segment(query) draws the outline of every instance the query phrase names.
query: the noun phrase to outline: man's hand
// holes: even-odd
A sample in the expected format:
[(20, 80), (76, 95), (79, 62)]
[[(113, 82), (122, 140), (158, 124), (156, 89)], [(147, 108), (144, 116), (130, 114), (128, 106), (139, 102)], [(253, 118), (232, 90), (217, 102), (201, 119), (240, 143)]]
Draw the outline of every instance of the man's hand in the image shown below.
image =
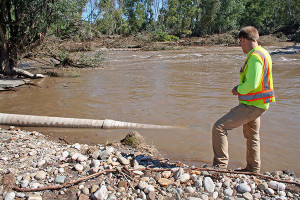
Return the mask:
[(234, 95), (238, 95), (239, 93), (238, 94), (237, 89), (238, 85), (236, 86), (232, 89), (232, 94)]

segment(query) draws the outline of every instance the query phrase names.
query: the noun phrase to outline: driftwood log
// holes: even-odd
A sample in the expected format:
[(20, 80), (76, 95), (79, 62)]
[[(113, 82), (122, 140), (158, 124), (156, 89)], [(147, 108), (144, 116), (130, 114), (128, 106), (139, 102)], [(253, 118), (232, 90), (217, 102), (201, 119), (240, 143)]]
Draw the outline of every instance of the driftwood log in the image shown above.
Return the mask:
[(25, 70), (18, 68), (14, 68), (13, 70), (17, 76), (18, 75), (23, 76), (23, 77), (27, 78), (36, 79), (43, 78), (45, 77), (41, 74), (34, 74)]

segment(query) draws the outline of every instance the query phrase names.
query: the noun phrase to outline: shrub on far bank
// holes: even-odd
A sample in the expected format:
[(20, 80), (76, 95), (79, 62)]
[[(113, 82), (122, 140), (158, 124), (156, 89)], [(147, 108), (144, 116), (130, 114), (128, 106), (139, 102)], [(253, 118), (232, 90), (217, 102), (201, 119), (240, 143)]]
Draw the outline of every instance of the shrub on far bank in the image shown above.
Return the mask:
[(174, 41), (178, 41), (179, 39), (179, 38), (173, 35), (169, 35), (168, 33), (161, 30), (160, 30), (153, 32), (151, 38), (152, 41), (155, 42), (159, 42)]

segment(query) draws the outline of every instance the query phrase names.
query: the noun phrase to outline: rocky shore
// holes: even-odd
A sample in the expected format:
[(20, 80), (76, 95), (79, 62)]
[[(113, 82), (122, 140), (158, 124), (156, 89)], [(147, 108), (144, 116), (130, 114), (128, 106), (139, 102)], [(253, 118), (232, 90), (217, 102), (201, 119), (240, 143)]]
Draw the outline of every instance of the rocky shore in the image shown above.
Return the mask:
[(291, 170), (278, 171), (271, 173), (267, 172), (262, 175), (248, 173), (244, 174), (231, 171), (225, 171), (203, 167), (199, 168), (187, 166), (182, 163), (171, 163), (161, 157), (153, 147), (146, 145), (142, 137), (136, 132), (131, 132), (122, 141), (108, 144), (99, 144), (95, 146), (89, 146), (85, 144), (68, 144), (63, 140), (55, 141), (38, 132), (28, 132), (12, 127), (8, 130), (0, 129), (0, 199), (10, 200), (17, 199), (39, 200), (44, 199), (77, 199), (82, 200), (91, 199), (102, 200), (151, 199), (185, 199), (189, 200), (206, 199), (248, 199), (300, 199), (300, 181)]

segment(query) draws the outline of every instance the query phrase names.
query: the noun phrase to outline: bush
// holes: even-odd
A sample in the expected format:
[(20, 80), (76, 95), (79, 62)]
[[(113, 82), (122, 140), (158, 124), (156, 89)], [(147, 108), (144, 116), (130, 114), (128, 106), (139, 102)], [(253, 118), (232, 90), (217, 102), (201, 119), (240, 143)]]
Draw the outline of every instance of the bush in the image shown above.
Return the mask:
[(151, 36), (153, 42), (158, 42), (173, 41), (178, 41), (179, 39), (178, 37), (171, 35), (170, 35), (166, 32), (164, 32), (160, 30), (156, 31), (152, 34), (152, 38)]
[(293, 36), (293, 39), (295, 43), (295, 44), (300, 43), (300, 29), (298, 30), (297, 31)]

